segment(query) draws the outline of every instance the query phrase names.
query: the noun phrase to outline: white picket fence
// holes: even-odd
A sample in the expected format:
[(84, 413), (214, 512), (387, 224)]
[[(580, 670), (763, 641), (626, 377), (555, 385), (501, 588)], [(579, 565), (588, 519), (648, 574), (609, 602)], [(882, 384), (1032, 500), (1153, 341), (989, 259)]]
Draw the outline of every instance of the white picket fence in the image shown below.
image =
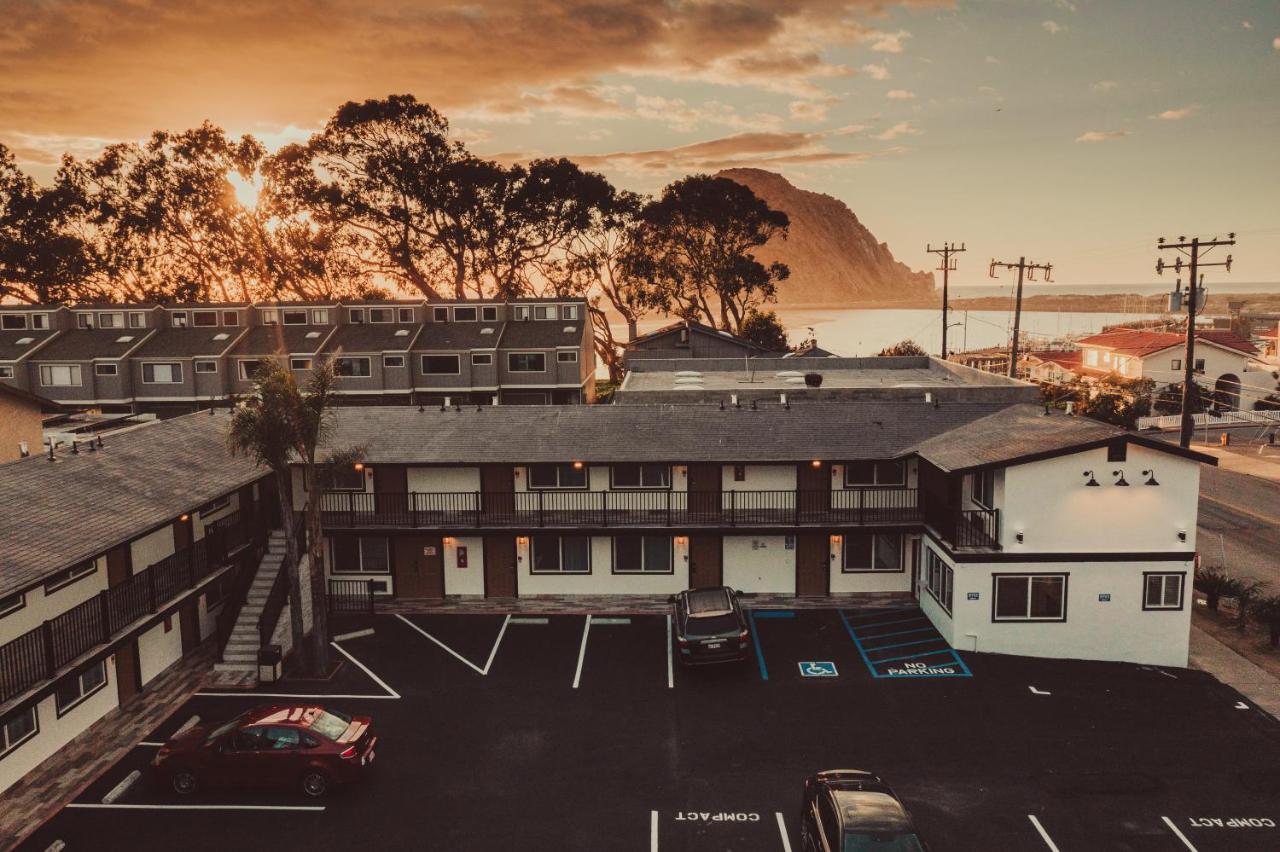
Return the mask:
[[(1229, 411), (1218, 415), (1203, 413), (1193, 415), (1193, 422), (1197, 428), (1221, 426), (1236, 424), (1280, 424), (1280, 411)], [(1181, 414), (1168, 415), (1138, 418), (1138, 429), (1143, 430), (1151, 428), (1163, 429), (1180, 427)]]

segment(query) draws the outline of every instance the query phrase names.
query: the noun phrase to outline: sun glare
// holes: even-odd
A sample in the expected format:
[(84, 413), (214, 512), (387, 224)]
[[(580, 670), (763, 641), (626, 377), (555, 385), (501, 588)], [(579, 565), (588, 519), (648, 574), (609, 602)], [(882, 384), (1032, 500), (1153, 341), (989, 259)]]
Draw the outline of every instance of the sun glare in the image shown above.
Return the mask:
[(245, 179), (235, 172), (230, 172), (227, 177), (234, 190), (237, 201), (246, 208), (254, 208), (257, 204), (261, 187), (257, 181)]

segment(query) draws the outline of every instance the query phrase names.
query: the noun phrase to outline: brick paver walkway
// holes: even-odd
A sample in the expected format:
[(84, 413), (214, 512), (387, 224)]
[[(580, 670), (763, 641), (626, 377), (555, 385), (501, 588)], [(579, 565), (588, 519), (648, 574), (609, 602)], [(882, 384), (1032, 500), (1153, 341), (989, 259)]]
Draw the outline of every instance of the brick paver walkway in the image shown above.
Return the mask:
[(215, 650), (213, 643), (208, 644), (182, 659), (155, 678), (126, 704), (111, 711), (0, 795), (0, 849), (10, 850), (78, 795), (100, 775), (112, 766), (141, 741), (200, 687), (214, 660)]

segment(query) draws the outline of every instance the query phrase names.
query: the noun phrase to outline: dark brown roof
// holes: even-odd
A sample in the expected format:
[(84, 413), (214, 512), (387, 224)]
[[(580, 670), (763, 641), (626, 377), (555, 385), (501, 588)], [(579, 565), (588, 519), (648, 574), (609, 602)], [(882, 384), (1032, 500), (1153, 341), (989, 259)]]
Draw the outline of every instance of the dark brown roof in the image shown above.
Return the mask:
[[(58, 333), (57, 331), (45, 330), (35, 331), (27, 330), (25, 331), (8, 331), (0, 332), (0, 361), (17, 361), (37, 350), (41, 344)], [(31, 338), (32, 342), (26, 344), (18, 345), (17, 340)]]
[(148, 337), (156, 333), (156, 329), (71, 329), (63, 332), (33, 356), (33, 360), (48, 361), (88, 361), (96, 359), (119, 358), (130, 352)]
[[(133, 354), (138, 357), (150, 358), (161, 357), (184, 358), (219, 355), (231, 347), (240, 335), (245, 333), (245, 329), (236, 327), (223, 328), (217, 327), (202, 327), (182, 329), (162, 329), (150, 338)], [(217, 339), (219, 335), (226, 335), (221, 339)]]
[[(338, 326), (323, 348), (325, 352), (364, 353), (379, 353), (385, 351), (401, 351), (410, 349), (419, 333), (420, 325), (413, 324), (371, 323), (373, 324), (351, 324)], [(396, 336), (398, 331), (407, 332), (400, 336)]]
[(27, 588), (53, 573), (137, 537), (175, 517), (260, 478), (264, 473), (249, 459), (230, 455), (225, 444), (229, 418), (225, 412), (193, 414), (106, 436), (103, 449), (74, 455), (61, 448), (52, 464), (43, 454), (7, 464), (0, 479), (0, 560), (0, 596)]
[[(560, 346), (578, 346), (582, 340), (584, 319), (574, 320), (532, 320), (507, 323), (503, 333), (501, 345), (503, 349), (524, 348), (552, 348)], [(570, 327), (573, 331), (565, 331)]]
[(628, 346), (651, 342), (658, 339), (676, 334), (686, 328), (692, 333), (697, 333), (718, 338), (738, 345), (744, 348), (761, 353), (765, 353), (770, 351), (746, 339), (695, 321), (686, 321), (682, 320), (640, 335), (628, 342)]
[[(496, 348), (505, 336), (503, 323), (460, 322), (450, 323), (431, 322), (422, 324), (422, 330), (412, 348), (416, 351), (448, 351)], [(489, 329), (489, 333), (484, 333), (483, 329)], [(504, 324), (508, 327), (512, 324)]]
[[(287, 326), (278, 324), (251, 328), (247, 334), (237, 342), (229, 354), (236, 356), (255, 356), (302, 353), (313, 354), (319, 350), (334, 327), (326, 326), (293, 325)], [(315, 337), (306, 337), (310, 333), (318, 333)]]

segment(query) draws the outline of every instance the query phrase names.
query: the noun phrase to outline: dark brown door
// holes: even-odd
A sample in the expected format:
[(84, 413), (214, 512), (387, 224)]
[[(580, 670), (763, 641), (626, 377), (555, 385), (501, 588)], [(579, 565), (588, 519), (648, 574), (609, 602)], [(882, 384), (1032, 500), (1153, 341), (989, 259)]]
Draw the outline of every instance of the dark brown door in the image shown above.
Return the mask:
[(797, 596), (815, 595), (820, 596), (829, 594), (830, 550), (829, 537), (826, 533), (812, 532), (804, 532), (797, 535), (796, 560), (796, 592)]
[(797, 497), (799, 509), (799, 522), (804, 523), (821, 523), (827, 520), (826, 514), (831, 505), (830, 466), (820, 463), (817, 467), (810, 463), (802, 463), (797, 466)]
[(185, 515), (173, 522), (173, 532), (175, 548), (175, 552), (180, 552), (190, 547), (193, 541), (193, 526), (192, 521), (189, 515)]
[(485, 535), (484, 545), (485, 595), (489, 597), (517, 597), (516, 549), (514, 536), (503, 534)]
[(481, 466), (481, 490), (483, 494), (483, 508), (486, 520), (490, 523), (510, 523), (514, 521), (515, 511), (514, 478), (514, 468), (509, 465), (486, 464)]
[(393, 538), (392, 545), (396, 596), (402, 598), (444, 598), (444, 575), (443, 544), (440, 536), (414, 535)]
[(108, 583), (109, 587), (114, 587), (122, 583), (131, 576), (131, 552), (128, 545), (121, 545), (111, 550), (106, 554)]
[(379, 464), (374, 467), (373, 472), (376, 511), (394, 521), (404, 522), (408, 512), (407, 487), (407, 469), (405, 465)]
[(689, 546), (690, 563), (689, 588), (713, 587), (723, 585), (722, 554), (722, 538), (720, 534), (713, 533), (691, 534)]
[(697, 523), (715, 522), (719, 518), (721, 506), (722, 475), (720, 464), (696, 463), (688, 465), (688, 508), (690, 521)]
[(195, 649), (200, 643), (198, 608), (198, 597), (193, 597), (180, 607), (178, 613), (182, 647), (182, 651), (184, 655)]
[(136, 639), (120, 647), (115, 654), (116, 666), (116, 674), (119, 704), (123, 704), (141, 690), (139, 653)]

